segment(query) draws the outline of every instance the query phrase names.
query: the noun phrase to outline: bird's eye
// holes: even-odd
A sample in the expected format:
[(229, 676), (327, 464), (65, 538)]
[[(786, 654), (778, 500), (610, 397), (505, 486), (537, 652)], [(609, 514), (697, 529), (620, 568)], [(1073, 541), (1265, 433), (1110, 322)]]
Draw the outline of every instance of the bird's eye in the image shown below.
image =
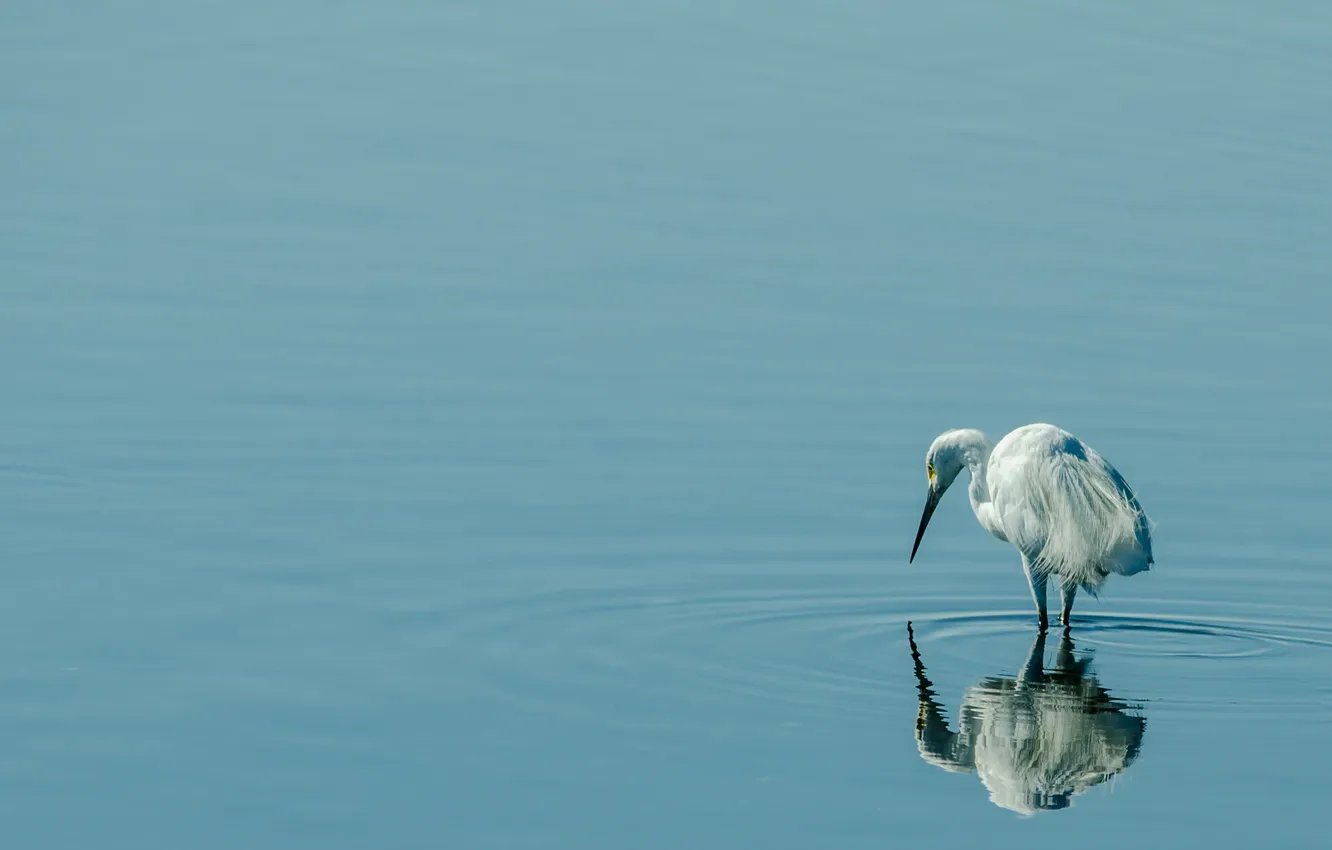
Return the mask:
[(931, 463), (927, 463), (927, 474), (928, 478), (932, 481), (936, 478), (936, 473), (935, 469)]

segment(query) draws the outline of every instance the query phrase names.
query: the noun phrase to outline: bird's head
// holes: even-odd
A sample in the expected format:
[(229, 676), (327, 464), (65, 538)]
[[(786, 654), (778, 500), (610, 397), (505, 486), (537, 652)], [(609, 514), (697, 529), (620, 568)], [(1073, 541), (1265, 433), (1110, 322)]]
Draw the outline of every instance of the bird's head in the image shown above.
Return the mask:
[(958, 429), (944, 432), (933, 441), (926, 454), (926, 472), (930, 488), (942, 494), (968, 464), (968, 451), (975, 445), (978, 434), (983, 441), (983, 435), (971, 429)]
[(909, 561), (913, 561), (931, 517), (943, 495), (963, 470), (974, 460), (982, 460), (990, 444), (983, 433), (974, 429), (955, 429), (940, 434), (931, 444), (926, 454), (926, 471), (929, 490), (924, 510)]

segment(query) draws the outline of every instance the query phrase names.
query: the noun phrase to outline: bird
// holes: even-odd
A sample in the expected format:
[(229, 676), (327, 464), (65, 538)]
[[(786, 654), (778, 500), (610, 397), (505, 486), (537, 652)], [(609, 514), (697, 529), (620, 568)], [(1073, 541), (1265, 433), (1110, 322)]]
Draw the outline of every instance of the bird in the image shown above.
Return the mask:
[(913, 563), (930, 520), (945, 492), (964, 469), (970, 472), (969, 498), (974, 513), (982, 528), (1017, 548), (1038, 614), (1040, 631), (1048, 629), (1046, 587), (1051, 578), (1059, 585), (1061, 596), (1060, 625), (1069, 630), (1073, 602), (1079, 587), (1095, 596), (1110, 574), (1129, 576), (1148, 570), (1153, 563), (1150, 521), (1131, 486), (1107, 460), (1072, 434), (1054, 425), (1039, 423), (1016, 428), (995, 444), (979, 429), (952, 429), (937, 436), (926, 453), (927, 499), (908, 563)]
[(967, 689), (957, 716), (956, 733), (949, 728), (926, 671), (909, 622), (908, 635), (919, 695), (915, 737), (922, 759), (951, 773), (975, 772), (988, 790), (992, 803), (1025, 816), (1069, 807), (1073, 797), (1124, 772), (1140, 754), (1146, 723), (1140, 708), (1113, 697), (1090, 671), (1091, 657), (1076, 658), (1072, 640), (1066, 632), (1060, 638), (1053, 668), (1044, 666), (1046, 632), (1040, 632), (1017, 676), (992, 676)]

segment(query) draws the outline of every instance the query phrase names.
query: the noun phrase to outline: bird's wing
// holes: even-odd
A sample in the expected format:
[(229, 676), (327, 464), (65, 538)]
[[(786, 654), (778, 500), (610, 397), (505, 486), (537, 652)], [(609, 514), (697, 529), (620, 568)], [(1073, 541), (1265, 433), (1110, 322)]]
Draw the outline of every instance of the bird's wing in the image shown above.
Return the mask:
[(1011, 542), (1042, 572), (1054, 573), (1094, 589), (1108, 572), (1135, 572), (1145, 568), (1150, 558), (1150, 542), (1145, 516), (1123, 478), (1107, 461), (1072, 435), (1052, 426), (1026, 427), (1005, 438), (995, 450), (987, 468), (990, 495)]

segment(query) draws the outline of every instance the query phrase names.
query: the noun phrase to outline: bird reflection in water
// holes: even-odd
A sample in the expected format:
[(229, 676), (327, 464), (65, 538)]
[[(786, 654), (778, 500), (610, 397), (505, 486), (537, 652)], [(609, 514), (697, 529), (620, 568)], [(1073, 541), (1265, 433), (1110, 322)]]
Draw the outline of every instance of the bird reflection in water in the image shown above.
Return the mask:
[(950, 730), (927, 675), (909, 623), (908, 633), (920, 695), (915, 737), (923, 759), (950, 772), (976, 772), (996, 805), (1026, 815), (1069, 807), (1071, 798), (1123, 772), (1138, 756), (1146, 720), (1129, 713), (1130, 705), (1112, 697), (1089, 672), (1091, 657), (1075, 658), (1073, 642), (1066, 632), (1060, 639), (1053, 669), (1044, 666), (1046, 634), (1039, 634), (1022, 669), (1015, 678), (992, 677), (967, 690), (963, 700), (956, 733)]

